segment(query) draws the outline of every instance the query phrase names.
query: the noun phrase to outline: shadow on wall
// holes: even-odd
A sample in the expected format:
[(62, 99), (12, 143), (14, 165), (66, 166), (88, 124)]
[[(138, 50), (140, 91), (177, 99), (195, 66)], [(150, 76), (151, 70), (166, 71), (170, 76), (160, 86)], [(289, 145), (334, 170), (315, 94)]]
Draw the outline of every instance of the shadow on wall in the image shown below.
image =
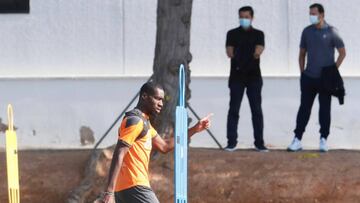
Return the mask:
[(93, 145), (95, 142), (94, 134), (93, 130), (89, 127), (85, 126), (82, 126), (80, 129), (80, 141), (82, 146), (91, 145)]
[[(1, 132), (5, 133), (8, 128), (8, 125), (4, 123), (2, 123), (2, 118), (0, 118), (0, 132)], [(18, 129), (15, 125), (14, 128), (15, 131)]]

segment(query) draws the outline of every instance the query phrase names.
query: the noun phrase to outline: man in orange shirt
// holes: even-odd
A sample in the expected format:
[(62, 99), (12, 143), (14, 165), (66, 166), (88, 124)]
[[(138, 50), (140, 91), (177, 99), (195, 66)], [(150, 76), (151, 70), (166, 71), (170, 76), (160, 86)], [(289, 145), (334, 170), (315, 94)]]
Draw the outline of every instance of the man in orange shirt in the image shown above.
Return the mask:
[[(139, 101), (135, 109), (126, 113), (119, 130), (119, 135), (117, 144), (115, 148), (109, 174), (108, 184), (106, 190), (102, 195), (102, 203), (120, 203), (159, 203), (158, 199), (150, 187), (148, 168), (152, 147), (163, 153), (171, 152), (174, 148), (174, 141), (173, 136), (168, 139), (163, 139), (152, 126), (148, 118), (154, 115), (159, 114), (163, 106), (164, 95), (164, 91), (162, 87), (149, 81), (141, 87)], [(209, 115), (197, 123), (197, 124), (188, 130), (189, 137), (210, 127), (210, 123)]]

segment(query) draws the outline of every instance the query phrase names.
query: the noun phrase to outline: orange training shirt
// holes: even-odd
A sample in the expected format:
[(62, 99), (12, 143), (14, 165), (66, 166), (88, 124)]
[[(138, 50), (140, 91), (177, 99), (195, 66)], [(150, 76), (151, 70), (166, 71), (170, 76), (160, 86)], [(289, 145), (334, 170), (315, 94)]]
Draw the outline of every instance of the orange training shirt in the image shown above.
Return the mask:
[[(115, 191), (119, 191), (124, 190), (137, 185), (145, 186), (150, 187), (148, 169), (150, 157), (152, 146), (152, 138), (157, 137), (157, 132), (150, 124), (147, 134), (140, 139), (137, 139), (143, 129), (144, 123), (142, 119), (137, 116), (129, 116), (124, 118), (119, 129), (119, 136), (118, 138), (121, 142), (129, 147), (128, 153), (125, 155), (116, 184)], [(143, 114), (144, 118), (148, 119), (147, 115)]]

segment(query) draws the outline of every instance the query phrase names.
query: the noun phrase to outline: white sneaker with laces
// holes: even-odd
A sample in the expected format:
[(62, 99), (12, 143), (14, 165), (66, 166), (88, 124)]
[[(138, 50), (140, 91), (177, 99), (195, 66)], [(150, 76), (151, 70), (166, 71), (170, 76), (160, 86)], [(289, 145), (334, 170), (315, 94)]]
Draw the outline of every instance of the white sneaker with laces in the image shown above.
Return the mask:
[(302, 148), (301, 141), (297, 138), (295, 137), (292, 142), (288, 147), (287, 150), (291, 152), (296, 152), (302, 150)]
[(320, 152), (327, 152), (328, 150), (327, 144), (326, 143), (326, 139), (324, 138), (320, 138), (320, 142), (319, 147)]

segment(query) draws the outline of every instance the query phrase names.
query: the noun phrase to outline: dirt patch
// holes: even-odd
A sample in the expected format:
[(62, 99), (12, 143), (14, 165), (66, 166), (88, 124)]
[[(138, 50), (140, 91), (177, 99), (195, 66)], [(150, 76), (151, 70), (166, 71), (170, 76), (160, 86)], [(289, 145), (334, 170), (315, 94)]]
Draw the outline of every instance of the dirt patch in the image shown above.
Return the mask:
[[(65, 202), (70, 189), (74, 188), (81, 180), (85, 165), (90, 153), (89, 151), (75, 150), (68, 151), (20, 151), (19, 154), (20, 176), (20, 188), (21, 202), (26, 203), (63, 203)], [(6, 160), (5, 153), (1, 151), (0, 156), (0, 202), (3, 203), (8, 202), (6, 169), (5, 166)]]
[[(189, 202), (198, 203), (229, 202), (340, 202), (360, 202), (360, 151), (333, 151), (323, 154), (312, 152), (290, 153), (283, 151), (273, 151), (269, 153), (259, 153), (251, 151), (238, 151), (231, 153), (217, 150), (201, 149), (191, 149), (189, 163)], [(78, 150), (74, 151), (19, 151), (21, 175), (21, 201), (27, 203), (64, 203), (70, 190), (77, 186), (82, 179), (85, 165), (90, 153), (89, 150)], [(163, 155), (158, 154), (151, 164), (151, 184), (161, 203), (173, 202), (173, 154)], [(5, 158), (5, 152), (0, 152), (0, 202), (7, 202)], [(94, 198), (96, 193), (102, 189), (103, 181), (98, 181), (96, 189), (89, 199)]]

